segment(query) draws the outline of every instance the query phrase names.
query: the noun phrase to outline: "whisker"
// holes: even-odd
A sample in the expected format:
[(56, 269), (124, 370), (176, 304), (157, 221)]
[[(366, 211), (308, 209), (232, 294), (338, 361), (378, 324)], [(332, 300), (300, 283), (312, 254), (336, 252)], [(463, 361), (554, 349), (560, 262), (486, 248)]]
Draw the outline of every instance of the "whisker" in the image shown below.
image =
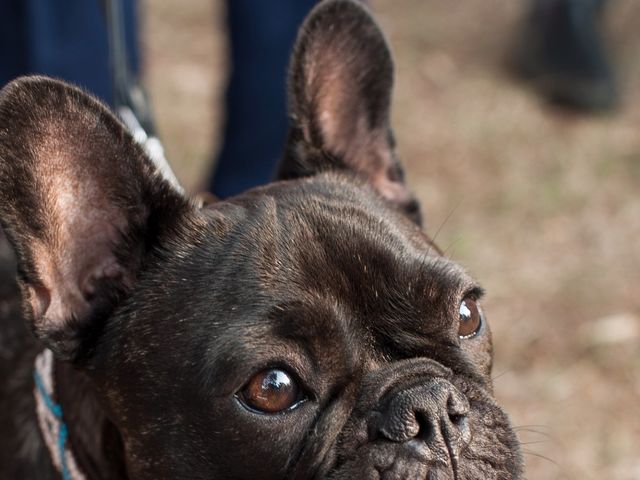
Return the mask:
[(451, 241), (443, 251), (443, 256), (449, 258), (453, 255), (448, 255), (458, 242), (459, 243), (462, 239), (461, 237), (457, 237)]
[[(548, 430), (550, 426), (546, 425), (518, 425), (512, 428), (517, 431), (520, 430), (530, 429), (537, 428)], [(541, 432), (537, 432), (535, 433), (539, 433)], [(536, 430), (531, 430), (534, 431)]]
[(548, 439), (546, 440), (531, 441), (525, 442), (519, 442), (519, 445), (522, 446), (534, 445), (547, 443), (549, 441)]
[[(458, 201), (458, 202), (449, 212), (440, 224), (431, 238), (432, 243), (434, 247), (435, 246), (439, 234), (444, 226), (450, 219), (460, 206), (461, 202), (462, 201)], [(428, 251), (430, 254), (432, 247), (432, 245), (430, 245)]]
[(560, 467), (559, 463), (548, 457), (544, 455), (534, 452), (527, 450), (522, 450), (523, 454), (528, 455), (539, 458), (549, 461), (550, 463), (559, 468), (561, 468)]
[(544, 438), (548, 441), (555, 441), (554, 437), (550, 433), (537, 430), (533, 428), (529, 428), (525, 426), (518, 427), (514, 427), (514, 431), (520, 436), (524, 433), (529, 434), (534, 434)]
[(514, 371), (514, 369), (513, 368), (509, 368), (496, 375), (492, 377), (492, 382), (494, 382), (498, 379), (510, 372)]

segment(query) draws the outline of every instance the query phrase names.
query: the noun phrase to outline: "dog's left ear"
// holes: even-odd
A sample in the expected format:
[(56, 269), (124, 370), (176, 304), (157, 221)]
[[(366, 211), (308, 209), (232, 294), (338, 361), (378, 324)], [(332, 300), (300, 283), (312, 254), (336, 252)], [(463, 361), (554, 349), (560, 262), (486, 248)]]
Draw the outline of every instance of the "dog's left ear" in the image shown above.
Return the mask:
[(278, 172), (278, 178), (287, 179), (313, 175), (324, 171), (340, 169), (352, 171), (365, 180), (386, 199), (420, 224), (419, 206), (404, 182), (402, 169), (394, 151), (394, 141), (389, 122), (393, 75), (393, 63), (387, 43), (380, 29), (366, 9), (357, 2), (348, 0), (328, 0), (318, 5), (311, 13), (301, 28), (294, 51), (289, 72), (289, 113), (292, 124), (285, 153)]

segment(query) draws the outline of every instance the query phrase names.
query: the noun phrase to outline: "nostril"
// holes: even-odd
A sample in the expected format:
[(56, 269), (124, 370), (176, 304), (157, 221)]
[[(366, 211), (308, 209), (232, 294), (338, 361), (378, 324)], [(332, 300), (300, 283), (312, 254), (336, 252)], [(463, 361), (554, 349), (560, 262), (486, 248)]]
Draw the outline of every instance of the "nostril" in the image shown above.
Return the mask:
[(415, 412), (417, 422), (419, 426), (419, 430), (416, 437), (428, 443), (435, 435), (435, 428), (431, 420), (428, 415), (424, 412)]
[(455, 390), (453, 390), (449, 395), (447, 402), (447, 412), (449, 420), (456, 431), (456, 434), (463, 444), (469, 444), (472, 435), (468, 416), (470, 408), (468, 401), (464, 396)]
[(451, 424), (453, 426), (463, 443), (469, 443), (471, 436), (471, 429), (469, 423), (468, 416), (470, 409), (469, 403), (466, 397), (462, 395), (458, 390), (452, 389), (449, 393), (446, 404), (446, 413)]
[(460, 427), (465, 423), (466, 419), (466, 415), (458, 414), (449, 414), (449, 418), (450, 420), (455, 426)]

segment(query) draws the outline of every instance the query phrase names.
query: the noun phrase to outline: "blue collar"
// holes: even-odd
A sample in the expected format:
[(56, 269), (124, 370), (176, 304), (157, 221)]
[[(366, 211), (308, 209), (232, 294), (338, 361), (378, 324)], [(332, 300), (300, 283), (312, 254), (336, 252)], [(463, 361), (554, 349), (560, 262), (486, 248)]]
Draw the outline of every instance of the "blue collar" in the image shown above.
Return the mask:
[(68, 442), (68, 429), (63, 417), (63, 413), (61, 405), (55, 402), (53, 398), (54, 393), (53, 354), (49, 349), (45, 349), (36, 357), (34, 371), (36, 411), (39, 425), (44, 442), (49, 452), (52, 462), (62, 476), (63, 480), (87, 480), (78, 467)]

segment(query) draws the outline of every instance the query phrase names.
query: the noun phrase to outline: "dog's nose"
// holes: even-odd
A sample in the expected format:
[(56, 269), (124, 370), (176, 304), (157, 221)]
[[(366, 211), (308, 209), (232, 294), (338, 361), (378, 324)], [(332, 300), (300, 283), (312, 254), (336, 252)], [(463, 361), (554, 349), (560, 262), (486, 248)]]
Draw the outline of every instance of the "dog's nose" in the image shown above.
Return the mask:
[(468, 419), (469, 407), (468, 399), (446, 380), (439, 377), (426, 383), (390, 393), (384, 399), (382, 411), (373, 417), (370, 426), (375, 437), (401, 443), (418, 440), (433, 453), (439, 452), (457, 455), (462, 447), (471, 440), (471, 431)]

